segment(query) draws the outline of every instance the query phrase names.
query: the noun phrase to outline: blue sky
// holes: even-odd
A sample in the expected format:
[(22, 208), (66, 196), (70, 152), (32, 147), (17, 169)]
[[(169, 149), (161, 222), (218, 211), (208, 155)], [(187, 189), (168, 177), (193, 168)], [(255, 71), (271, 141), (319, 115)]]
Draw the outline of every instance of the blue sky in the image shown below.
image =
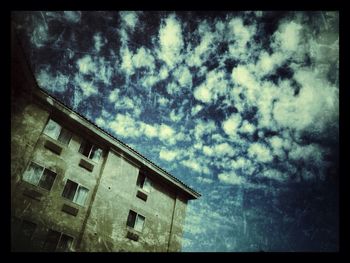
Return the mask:
[(338, 249), (338, 211), (339, 55), (339, 20), (337, 12), (156, 12), (129, 11), (87, 12), (70, 11), (44, 12), (15, 12), (12, 16), (39, 85), (67, 105), (138, 151), (202, 194), (200, 199), (188, 204), (182, 251), (333, 251)]

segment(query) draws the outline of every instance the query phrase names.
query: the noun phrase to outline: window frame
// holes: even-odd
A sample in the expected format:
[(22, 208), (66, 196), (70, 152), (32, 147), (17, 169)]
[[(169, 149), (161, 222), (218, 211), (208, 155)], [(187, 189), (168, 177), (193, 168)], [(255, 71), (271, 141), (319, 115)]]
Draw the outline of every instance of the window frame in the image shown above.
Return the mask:
[[(50, 192), (55, 182), (57, 175), (58, 174), (45, 166), (35, 161), (30, 161), (26, 169), (22, 175), (22, 181), (23, 181), (30, 184)], [(32, 163), (42, 168), (39, 179), (37, 183), (32, 182), (25, 179), (25, 174), (29, 171), (27, 170), (31, 167)], [(55, 175), (55, 178), (54, 178), (52, 183), (50, 189), (48, 189), (44, 187), (39, 183), (41, 183), (46, 170)]]
[[(88, 195), (90, 191), (90, 189), (79, 183), (68, 178), (69, 179), (67, 179), (62, 192), (61, 195), (61, 197), (66, 198), (64, 199), (68, 200), (73, 203), (82, 207), (85, 207), (86, 202), (88, 198)], [(71, 199), (63, 195), (64, 192), (68, 181), (75, 183), (77, 186), (75, 190), (73, 198)], [(83, 204), (77, 203), (77, 194), (80, 188), (82, 188), (87, 189), (87, 193), (85, 198)]]
[[(45, 127), (42, 133), (49, 137), (50, 138), (58, 142), (63, 145), (68, 147), (70, 143), (73, 136), (73, 133), (69, 130), (64, 127), (55, 120), (53, 118), (49, 118), (48, 122), (47, 122)], [(45, 132), (47, 127), (51, 120), (53, 122), (59, 127), (59, 131), (57, 137), (55, 136), (53, 137)], [(70, 135), (68, 141), (66, 143), (62, 140), (60, 140), (61, 137), (64, 132), (68, 133)]]
[[(131, 228), (136, 231), (140, 233), (142, 233), (145, 227), (146, 217), (140, 214), (135, 211), (130, 209), (129, 212), (127, 219), (127, 224), (126, 222), (127, 227)], [(143, 220), (143, 221), (141, 229), (137, 229), (136, 226), (139, 219), (140, 221), (139, 217), (144, 219)], [(136, 215), (134, 217), (133, 223), (132, 221), (131, 223), (130, 217), (133, 217), (132, 214)], [(129, 224), (130, 223), (132, 224)]]
[[(52, 251), (52, 252), (67, 252), (71, 251), (72, 246), (74, 241), (74, 237), (73, 237), (62, 232), (51, 229), (48, 229), (44, 243), (43, 242), (42, 248), (46, 251), (51, 251), (47, 248), (45, 247), (47, 243), (48, 237), (50, 232), (55, 232), (59, 234), (59, 238), (56, 240), (55, 241), (55, 245), (53, 250)], [(70, 244), (68, 245), (67, 250), (57, 249), (62, 247), (61, 241), (63, 236), (65, 236), (71, 239), (72, 240)]]
[[(152, 189), (152, 182), (146, 174), (142, 172), (139, 172), (139, 173), (136, 184), (140, 190), (141, 189), (144, 193), (148, 194), (147, 195), (151, 193)], [(147, 187), (144, 186), (147, 185)]]
[[(101, 159), (103, 151), (103, 149), (92, 143), (88, 140), (84, 139), (82, 139), (78, 152), (82, 155), (87, 158), (91, 161), (96, 162), (94, 163), (99, 163)], [(91, 158), (91, 153), (92, 153), (94, 148), (98, 150), (100, 150), (100, 154), (97, 160), (93, 158)], [(86, 146), (89, 145), (89, 153), (86, 155), (83, 153), (85, 149)], [(81, 150), (83, 146), (84, 144), (84, 149), (82, 150)]]

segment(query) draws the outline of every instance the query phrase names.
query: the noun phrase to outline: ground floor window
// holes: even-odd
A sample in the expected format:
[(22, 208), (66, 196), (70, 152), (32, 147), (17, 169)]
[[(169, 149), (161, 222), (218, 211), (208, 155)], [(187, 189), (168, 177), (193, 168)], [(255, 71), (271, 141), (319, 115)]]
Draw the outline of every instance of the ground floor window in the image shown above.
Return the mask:
[(145, 217), (139, 214), (138, 214), (134, 211), (130, 210), (129, 213), (127, 221), (127, 226), (131, 227), (140, 232), (142, 232), (145, 220)]
[(65, 234), (50, 229), (47, 234), (45, 242), (43, 248), (46, 251), (70, 251), (72, 246), (73, 240), (73, 238)]

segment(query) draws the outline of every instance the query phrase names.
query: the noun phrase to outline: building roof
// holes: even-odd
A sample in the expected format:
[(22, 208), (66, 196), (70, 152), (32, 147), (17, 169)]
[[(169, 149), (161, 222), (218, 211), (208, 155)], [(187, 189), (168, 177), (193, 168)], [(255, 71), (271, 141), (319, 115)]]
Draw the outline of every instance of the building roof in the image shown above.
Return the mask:
[(29, 74), (35, 84), (34, 94), (38, 97), (49, 103), (52, 106), (56, 108), (62, 108), (59, 110), (65, 110), (68, 114), (67, 115), (87, 128), (91, 130), (100, 137), (104, 140), (106, 140), (113, 145), (138, 161), (142, 164), (146, 166), (164, 179), (169, 183), (178, 189), (187, 194), (188, 199), (198, 199), (201, 195), (193, 189), (177, 178), (162, 168), (160, 167), (137, 151), (129, 146), (88, 119), (72, 109), (64, 103), (55, 98), (46, 91), (39, 86), (35, 77), (33, 73), (29, 62), (19, 40), (15, 36), (13, 40), (19, 43), (12, 43), (20, 49), (21, 56), (24, 60), (24, 67), (27, 68)]

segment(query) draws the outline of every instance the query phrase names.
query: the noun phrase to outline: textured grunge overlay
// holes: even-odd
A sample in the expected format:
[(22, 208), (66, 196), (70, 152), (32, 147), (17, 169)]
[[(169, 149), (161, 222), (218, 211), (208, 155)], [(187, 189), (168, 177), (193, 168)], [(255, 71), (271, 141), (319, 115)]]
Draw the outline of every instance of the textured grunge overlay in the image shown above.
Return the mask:
[(338, 12), (96, 12), (61, 12), (14, 12), (11, 17), (31, 64), (39, 86), (76, 111), (126, 143), (200, 192), (203, 197), (188, 205), (182, 251), (338, 251), (338, 187), (339, 51)]

